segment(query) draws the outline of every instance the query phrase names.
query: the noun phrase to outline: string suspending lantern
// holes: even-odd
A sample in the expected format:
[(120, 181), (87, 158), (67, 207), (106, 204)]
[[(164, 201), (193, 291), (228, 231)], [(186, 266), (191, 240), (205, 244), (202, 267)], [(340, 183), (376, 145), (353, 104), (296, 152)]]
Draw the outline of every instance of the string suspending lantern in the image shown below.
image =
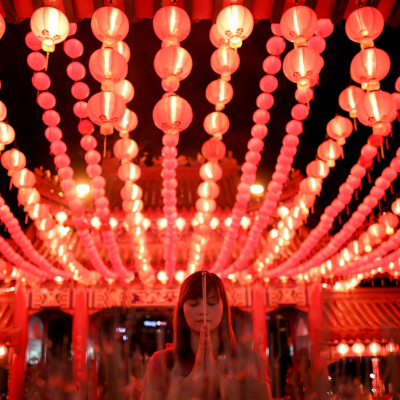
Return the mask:
[(280, 23), (281, 32), (285, 39), (294, 43), (295, 48), (307, 46), (307, 40), (313, 36), (317, 27), (317, 17), (315, 12), (310, 8), (306, 6), (295, 6), (288, 9), (282, 16)]
[(222, 37), (229, 41), (230, 48), (236, 49), (240, 48), (243, 42), (251, 33), (254, 26), (254, 22), (252, 14), (247, 8), (241, 5), (231, 5), (223, 8), (219, 13), (217, 17), (216, 24), (218, 32)]
[(49, 52), (50, 53), (55, 51), (55, 44), (62, 42), (67, 38), (69, 31), (69, 25), (67, 17), (62, 12), (55, 8), (46, 6), (35, 10), (31, 17), (30, 25), (33, 33), (38, 39), (42, 41), (42, 50), (46, 52), (47, 54), (45, 70), (47, 70)]

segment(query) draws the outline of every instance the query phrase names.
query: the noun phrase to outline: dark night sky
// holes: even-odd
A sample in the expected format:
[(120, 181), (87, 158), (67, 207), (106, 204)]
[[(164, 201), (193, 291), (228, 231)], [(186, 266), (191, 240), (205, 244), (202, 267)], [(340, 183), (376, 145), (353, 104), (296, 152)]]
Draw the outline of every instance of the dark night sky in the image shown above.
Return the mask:
[[(1, 84), (0, 99), (6, 104), (8, 111), (8, 120), (15, 130), (18, 145), (27, 157), (27, 165), (31, 170), (36, 166), (41, 166), (54, 172), (53, 156), (49, 156), (49, 144), (44, 135), (45, 126), (41, 120), (42, 110), (36, 103), (36, 93), (31, 84), (32, 72), (25, 61), (30, 51), (25, 44), (24, 39), (30, 28), (28, 19), (17, 25), (8, 25), (4, 36), (0, 42), (1, 66)], [(318, 145), (324, 140), (326, 124), (338, 111), (338, 95), (349, 84), (351, 59), (360, 51), (359, 45), (348, 40), (342, 23), (327, 40), (327, 46), (323, 54), (325, 65), (320, 75), (320, 86), (315, 88), (315, 101), (311, 103), (311, 112), (304, 124), (304, 132), (300, 137), (300, 144), (293, 166), (304, 174), (307, 164), (315, 158)], [(132, 51), (127, 79), (135, 86), (135, 97), (128, 107), (138, 114), (139, 125), (131, 135), (139, 144), (145, 145), (144, 150), (155, 156), (160, 154), (162, 132), (155, 127), (152, 118), (152, 109), (164, 92), (161, 87), (161, 81), (154, 71), (153, 64), (154, 57), (161, 44), (153, 32), (151, 19), (132, 24), (126, 41)], [(223, 137), (228, 150), (232, 150), (239, 163), (243, 163), (252, 124), (252, 115), (256, 108), (255, 100), (260, 93), (259, 82), (263, 75), (262, 62), (268, 56), (265, 45), (271, 34), (269, 21), (260, 21), (255, 26), (252, 34), (239, 51), (241, 62), (239, 69), (232, 77), (234, 97), (224, 110), (231, 120), (231, 128)], [(194, 116), (191, 126), (180, 135), (179, 154), (195, 156), (209, 136), (202, 128), (204, 118), (214, 108), (205, 98), (205, 87), (217, 77), (210, 67), (210, 57), (215, 48), (211, 45), (208, 35), (212, 21), (202, 21), (192, 25), (191, 35), (181, 44), (189, 51), (193, 59), (193, 71), (182, 83), (178, 93), (192, 105)], [(75, 101), (70, 91), (72, 83), (66, 73), (66, 68), (71, 60), (64, 52), (61, 45), (57, 45), (55, 53), (51, 54), (48, 72), (52, 80), (50, 90), (57, 98), (56, 110), (61, 114), (61, 125), (77, 180), (86, 179), (84, 153), (79, 144), (81, 136), (77, 129), (78, 120), (71, 110)], [(293, 96), (297, 85), (290, 83), (281, 71), (277, 76), (280, 85), (274, 94), (275, 104), (271, 110), (271, 120), (268, 125), (269, 135), (264, 139), (265, 145), (256, 180), (266, 186), (274, 169), (292, 107), (296, 102)], [(353, 133), (344, 148), (345, 160), (338, 160), (337, 165), (324, 182), (321, 197), (317, 199), (314, 216), (309, 217), (308, 226), (315, 227), (323, 210), (335, 197), (360, 153), (361, 147), (366, 143), (371, 129), (359, 125), (359, 131)], [(400, 55), (398, 49), (400, 29), (386, 26), (383, 34), (375, 41), (375, 45), (388, 53), (392, 62), (390, 74), (382, 81), (382, 89), (393, 93), (395, 81), (400, 74)], [(84, 43), (85, 53), (79, 60), (87, 67), (90, 55), (102, 45), (92, 34), (89, 20), (78, 22), (78, 30), (75, 37)], [(384, 161), (375, 165), (372, 177), (377, 177), (393, 156), (399, 144), (399, 124), (396, 120), (393, 125), (394, 137), (390, 139), (390, 148)], [(9, 194), (7, 172), (0, 166), (1, 195), (5, 197), (13, 212), (17, 212), (16, 196), (17, 192), (15, 188)], [(87, 74), (83, 81), (90, 85), (92, 95), (100, 90), (100, 84), (92, 78), (87, 68)], [(370, 186), (364, 178), (362, 196), (366, 195)], [(95, 134), (102, 148), (103, 144), (97, 129)], [(359, 202), (353, 200), (350, 209), (354, 210)], [(400, 190), (400, 184), (394, 184), (395, 191)], [(292, 44), (287, 44), (286, 52), (292, 49)], [(347, 116), (345, 112), (339, 110), (340, 115)], [(112, 140), (119, 138), (116, 132)]]

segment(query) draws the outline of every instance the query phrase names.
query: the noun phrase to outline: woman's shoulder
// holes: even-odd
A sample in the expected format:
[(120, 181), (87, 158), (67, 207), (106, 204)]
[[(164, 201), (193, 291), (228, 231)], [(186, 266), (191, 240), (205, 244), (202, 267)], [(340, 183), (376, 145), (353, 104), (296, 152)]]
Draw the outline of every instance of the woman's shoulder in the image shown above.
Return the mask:
[(152, 356), (150, 357), (148, 362), (151, 367), (155, 370), (160, 372), (163, 365), (168, 365), (169, 362), (171, 362), (173, 355), (173, 348), (170, 348), (170, 349), (159, 351), (154, 352)]

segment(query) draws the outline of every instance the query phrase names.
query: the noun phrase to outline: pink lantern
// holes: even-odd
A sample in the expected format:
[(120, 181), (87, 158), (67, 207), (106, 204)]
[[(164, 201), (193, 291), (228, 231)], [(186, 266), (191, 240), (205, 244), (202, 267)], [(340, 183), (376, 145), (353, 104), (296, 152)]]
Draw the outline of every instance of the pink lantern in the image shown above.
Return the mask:
[(263, 109), (259, 109), (255, 111), (253, 115), (253, 120), (255, 124), (259, 124), (264, 125), (268, 123), (270, 119), (270, 114), (267, 110)]
[(397, 116), (396, 106), (392, 97), (389, 93), (381, 91), (373, 91), (365, 94), (361, 100), (357, 105), (357, 117), (361, 123), (367, 126), (373, 127), (373, 132), (376, 134), (381, 134), (386, 132), (386, 122), (392, 122)]
[(12, 149), (5, 151), (1, 156), (1, 163), (3, 167), (9, 171), (7, 175), (11, 176), (17, 171), (21, 170), (25, 167), (26, 163), (26, 159), (23, 153), (16, 149)]
[(211, 57), (211, 67), (216, 73), (221, 75), (221, 79), (229, 81), (232, 73), (236, 72), (239, 67), (240, 63), (240, 58), (237, 51), (230, 48), (221, 48), (216, 50), (215, 50)]
[(277, 56), (283, 53), (286, 47), (286, 43), (284, 39), (282, 37), (274, 36), (267, 41), (266, 47), (267, 51), (269, 54)]
[(31, 206), (40, 202), (41, 197), (38, 191), (34, 188), (27, 188), (23, 190), (18, 192), (18, 202), (25, 207), (27, 207)]
[(202, 153), (204, 157), (208, 160), (212, 161), (216, 161), (221, 159), (225, 156), (226, 150), (226, 148), (223, 142), (217, 139), (210, 139), (205, 142), (202, 147)]
[(56, 103), (56, 99), (54, 95), (48, 92), (41, 92), (37, 98), (37, 102), (39, 105), (41, 107), (46, 110), (48, 110), (54, 108)]
[(86, 83), (82, 82), (77, 82), (73, 84), (71, 88), (71, 92), (74, 97), (75, 98), (79, 100), (83, 100), (87, 98), (90, 94), (90, 89), (88, 85)]
[(335, 166), (335, 161), (340, 157), (342, 153), (342, 149), (340, 145), (337, 144), (334, 140), (330, 139), (328, 139), (328, 140), (322, 143), (318, 148), (318, 157), (323, 160), (326, 161), (328, 166), (331, 167)]
[(263, 139), (268, 133), (268, 128), (264, 125), (259, 124), (255, 124), (251, 130), (251, 132), (252, 136), (259, 139)]
[(55, 155), (65, 154), (67, 149), (67, 148), (66, 144), (62, 141), (55, 141), (51, 143), (50, 148), (50, 152)]
[(85, 155), (85, 159), (86, 163), (91, 165), (94, 164), (98, 164), (101, 160), (101, 156), (99, 152), (95, 150), (90, 150), (92, 151), (88, 151)]
[(384, 141), (384, 137), (379, 135), (373, 134), (371, 134), (368, 139), (367, 143), (372, 146), (377, 148), (381, 147)]
[(395, 215), (399, 216), (400, 214), (400, 199), (397, 199), (392, 203), (391, 208), (392, 211)]
[(0, 122), (0, 151), (4, 150), (5, 146), (13, 142), (15, 138), (15, 132), (14, 130), (11, 126), (4, 122)]
[(74, 59), (79, 57), (82, 56), (84, 50), (83, 45), (80, 41), (74, 38), (73, 38), (64, 42), (64, 50), (67, 55), (71, 58)]
[(296, 104), (292, 109), (291, 114), (293, 118), (293, 119), (301, 121), (307, 118), (309, 114), (309, 110), (307, 106), (303, 104)]
[(115, 42), (114, 49), (117, 51), (122, 55), (123, 55), (126, 60), (127, 64), (129, 62), (130, 58), (131, 55), (129, 46), (124, 42), (122, 41), (118, 41), (116, 44)]
[(289, 134), (297, 136), (303, 133), (303, 128), (302, 123), (301, 121), (293, 120), (286, 125), (286, 132)]
[(207, 86), (206, 93), (206, 97), (208, 101), (216, 106), (217, 111), (224, 109), (225, 105), (230, 102), (233, 96), (233, 89), (229, 82), (219, 79), (212, 82)]
[(207, 162), (207, 163), (202, 165), (200, 169), (200, 177), (205, 181), (218, 181), (222, 176), (222, 169), (217, 163), (211, 162)]
[(82, 63), (75, 61), (69, 64), (67, 68), (67, 74), (69, 78), (75, 81), (78, 81), (84, 78), (86, 74), (86, 70)]
[(29, 217), (33, 220), (39, 220), (45, 218), (49, 215), (49, 209), (47, 205), (39, 203), (35, 203), (29, 211)]
[(32, 31), (31, 31), (26, 35), (25, 40), (25, 42), (28, 47), (32, 50), (34, 51), (38, 51), (41, 50), (42, 46), (42, 41), (38, 39)]
[(298, 205), (301, 208), (311, 208), (313, 205), (315, 201), (315, 196), (313, 195), (303, 193), (299, 192), (294, 198), (294, 204)]
[(69, 25), (67, 17), (62, 12), (55, 8), (51, 7), (41, 7), (34, 11), (31, 17), (30, 27), (32, 31), (38, 39), (42, 41), (42, 50), (48, 53), (55, 51), (55, 44), (60, 43), (67, 38), (69, 30)]
[(38, 52), (33, 52), (28, 55), (27, 60), (29, 67), (35, 71), (40, 71), (44, 69), (45, 69), (46, 63), (46, 58), (42, 53)]
[(135, 141), (129, 138), (125, 137), (116, 141), (114, 145), (114, 153), (117, 158), (130, 160), (136, 157), (138, 153), (139, 150), (137, 145)]
[(156, 13), (153, 18), (153, 25), (154, 31), (159, 39), (165, 42), (169, 45), (177, 45), (177, 43), (186, 39), (190, 32), (191, 26), (191, 22), (187, 13), (182, 8), (174, 6), (169, 6), (165, 7), (161, 7)]
[(260, 81), (260, 87), (263, 92), (270, 93), (274, 92), (277, 89), (278, 85), (278, 81), (276, 77), (272, 75), (265, 75)]
[(189, 126), (193, 118), (192, 108), (188, 102), (182, 98), (176, 95), (171, 95), (160, 100), (155, 106), (153, 110), (153, 119), (156, 126), (163, 131), (169, 134), (174, 134), (184, 130)]
[(308, 177), (308, 178), (303, 179), (300, 184), (300, 188), (301, 192), (310, 195), (317, 195), (321, 192), (322, 188), (321, 180), (312, 177)]
[(229, 48), (229, 41), (225, 39), (219, 34), (216, 24), (213, 24), (210, 30), (209, 36), (210, 38), (211, 43), (217, 48)]
[(297, 89), (295, 93), (295, 98), (299, 103), (306, 104), (310, 102), (310, 101), (314, 99), (314, 92), (312, 88), (305, 89), (303, 88), (301, 89)]
[(32, 83), (35, 88), (36, 89), (40, 91), (44, 91), (49, 89), (51, 82), (50, 78), (49, 77), (46, 73), (42, 72), (38, 72), (33, 75), (32, 79)]
[(36, 181), (34, 173), (33, 173), (29, 170), (25, 168), (22, 169), (17, 171), (13, 174), (12, 181), (12, 183), (15, 187), (20, 188), (29, 188), (33, 187)]
[(128, 109), (126, 109), (124, 114), (121, 120), (116, 124), (114, 126), (118, 132), (119, 131), (122, 135), (122, 133), (126, 133), (132, 131), (137, 127), (138, 123), (138, 119), (136, 114), (132, 111)]
[(95, 51), (91, 56), (89, 60), (89, 69), (93, 77), (98, 81), (102, 83), (102, 90), (107, 91), (114, 91), (114, 84), (124, 79), (127, 74), (128, 68), (125, 58), (115, 50), (111, 48), (103, 48)]
[(89, 135), (93, 133), (94, 131), (94, 127), (93, 123), (89, 120), (85, 119), (85, 120), (80, 121), (78, 125), (78, 131), (83, 135)]
[(87, 135), (82, 137), (80, 143), (82, 148), (86, 151), (94, 150), (97, 146), (97, 141), (95, 137), (90, 135)]
[(212, 112), (206, 116), (203, 126), (206, 132), (211, 135), (222, 135), (226, 133), (229, 129), (230, 123), (229, 118), (224, 113), (220, 112)]
[(196, 209), (198, 212), (207, 213), (213, 213), (216, 209), (216, 204), (215, 200), (211, 199), (201, 198), (196, 201)]
[(240, 48), (242, 46), (242, 42), (251, 34), (254, 24), (252, 13), (245, 7), (241, 5), (231, 5), (223, 8), (218, 14), (216, 24), (218, 32), (221, 36), (229, 41), (229, 45), (234, 49)]
[(365, 93), (363, 90), (356, 86), (350, 86), (341, 92), (339, 99), (339, 104), (342, 109), (350, 113), (350, 118), (357, 118), (357, 113), (356, 108), (358, 103), (360, 102), (363, 97)]
[(198, 193), (199, 197), (204, 198), (214, 199), (218, 197), (220, 192), (219, 185), (212, 181), (207, 181), (205, 182), (204, 182), (199, 185), (197, 193)]
[(79, 118), (83, 119), (88, 117), (88, 114), (87, 103), (83, 101), (80, 101), (74, 104), (73, 110), (74, 114)]
[(384, 19), (381, 12), (377, 8), (371, 7), (363, 7), (355, 10), (348, 16), (345, 27), (347, 35), (352, 41), (361, 44), (361, 48), (364, 49), (374, 46), (373, 40), (377, 38), (382, 33), (384, 26)]
[(102, 167), (100, 165), (96, 164), (90, 164), (86, 167), (86, 171), (89, 177), (95, 177), (101, 175), (102, 171)]
[(350, 69), (351, 77), (354, 81), (361, 84), (362, 89), (367, 90), (379, 90), (380, 86), (379, 81), (386, 77), (390, 69), (390, 58), (386, 52), (377, 48), (370, 48), (360, 52), (353, 58)]
[(121, 180), (126, 182), (127, 181), (135, 182), (136, 181), (140, 178), (141, 174), (141, 169), (135, 164), (131, 162), (128, 162), (121, 165), (118, 170), (118, 175)]
[(123, 116), (126, 108), (125, 103), (122, 98), (122, 97), (112, 92), (102, 92), (96, 94), (91, 97), (88, 103), (88, 107), (89, 119), (96, 124), (101, 126), (100, 133), (104, 135), (109, 135), (113, 133), (113, 124), (117, 123)]
[(279, 72), (282, 66), (282, 62), (281, 61), (278, 57), (274, 56), (269, 56), (264, 60), (263, 65), (263, 70), (268, 74), (269, 74), (273, 75)]
[(325, 38), (331, 35), (334, 29), (334, 25), (331, 20), (332, 19), (326, 18), (322, 18), (318, 20), (317, 24), (316, 35), (320, 36), (324, 38)]
[(69, 23), (69, 29), (68, 36), (72, 36), (76, 34), (77, 30), (77, 23)]
[(326, 46), (326, 41), (320, 36), (314, 36), (309, 39), (307, 46), (312, 48), (319, 54), (320, 54), (325, 50)]
[(46, 218), (35, 221), (35, 225), (38, 230), (41, 231), (48, 231), (54, 228), (55, 226), (55, 220), (50, 216), (49, 216)]
[(127, 17), (124, 12), (115, 7), (107, 6), (109, 7), (102, 7), (97, 9), (92, 16), (91, 23), (91, 28), (95, 37), (102, 42), (106, 40), (107, 43), (111, 42), (123, 40), (127, 35), (129, 31), (129, 21)]
[(42, 118), (43, 122), (48, 126), (54, 126), (59, 124), (61, 119), (59, 113), (54, 110), (48, 110), (44, 112)]
[(358, 241), (360, 252), (364, 252), (368, 253), (372, 251), (372, 248), (374, 244), (373, 241), (368, 232), (365, 232), (361, 234), (358, 240)]
[(336, 140), (339, 145), (344, 145), (346, 142), (346, 138), (350, 136), (353, 130), (353, 125), (351, 121), (347, 118), (338, 115), (327, 123), (327, 133), (329, 137)]
[(310, 87), (310, 78), (319, 74), (321, 67), (318, 53), (314, 49), (306, 47), (300, 47), (290, 51), (285, 57), (283, 64), (283, 71), (288, 79), (293, 82), (297, 83), (297, 87), (306, 89)]
[(313, 36), (317, 27), (317, 17), (314, 11), (310, 8), (306, 6), (296, 6), (290, 8), (283, 14), (280, 22), (280, 26), (283, 36), (289, 41), (294, 43), (295, 48), (302, 46), (307, 46), (307, 40)]
[(256, 101), (257, 107), (261, 109), (268, 110), (272, 107), (274, 103), (274, 99), (272, 95), (268, 93), (263, 93), (258, 96)]
[(133, 85), (127, 80), (123, 80), (115, 84), (114, 92), (122, 97), (125, 103), (129, 103), (133, 98), (135, 93)]
[(170, 46), (159, 50), (156, 55), (154, 61), (154, 67), (156, 72), (161, 79), (166, 79), (166, 83), (169, 87), (173, 87), (174, 91), (179, 88), (179, 82), (187, 77), (191, 72), (193, 64), (191, 56), (184, 48), (176, 46)]
[(129, 186), (124, 186), (121, 190), (121, 196), (124, 201), (134, 201), (142, 198), (143, 192), (141, 188), (138, 185), (134, 184)]
[(328, 176), (329, 172), (330, 171), (328, 166), (327, 163), (321, 160), (316, 160), (309, 163), (306, 169), (306, 172), (308, 176), (319, 179), (324, 179)]
[(385, 228), (381, 225), (377, 223), (376, 223), (369, 226), (367, 231), (371, 239), (373, 244), (379, 244), (382, 242), (382, 238), (386, 236)]
[[(394, 229), (398, 226), (399, 222), (399, 220), (398, 216), (392, 213), (388, 212), (382, 214), (379, 218), (379, 225), (380, 225), (384, 228), (386, 236), (387, 235), (391, 235), (394, 233)], [(392, 209), (393, 211), (393, 206), (394, 202), (392, 205)]]

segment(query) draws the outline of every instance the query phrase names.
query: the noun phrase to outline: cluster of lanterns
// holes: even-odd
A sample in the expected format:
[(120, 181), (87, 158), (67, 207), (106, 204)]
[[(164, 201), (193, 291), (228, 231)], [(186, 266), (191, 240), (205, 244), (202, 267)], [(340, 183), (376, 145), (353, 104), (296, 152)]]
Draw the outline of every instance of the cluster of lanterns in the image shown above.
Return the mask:
[(343, 342), (338, 344), (336, 347), (336, 351), (343, 357), (350, 355), (350, 350), (355, 356), (361, 357), (366, 354), (366, 350), (370, 355), (375, 357), (383, 351), (385, 351), (389, 354), (393, 354), (398, 352), (399, 347), (395, 342), (391, 341), (384, 346), (373, 340), (367, 347), (361, 342), (358, 341), (350, 347), (348, 344)]

